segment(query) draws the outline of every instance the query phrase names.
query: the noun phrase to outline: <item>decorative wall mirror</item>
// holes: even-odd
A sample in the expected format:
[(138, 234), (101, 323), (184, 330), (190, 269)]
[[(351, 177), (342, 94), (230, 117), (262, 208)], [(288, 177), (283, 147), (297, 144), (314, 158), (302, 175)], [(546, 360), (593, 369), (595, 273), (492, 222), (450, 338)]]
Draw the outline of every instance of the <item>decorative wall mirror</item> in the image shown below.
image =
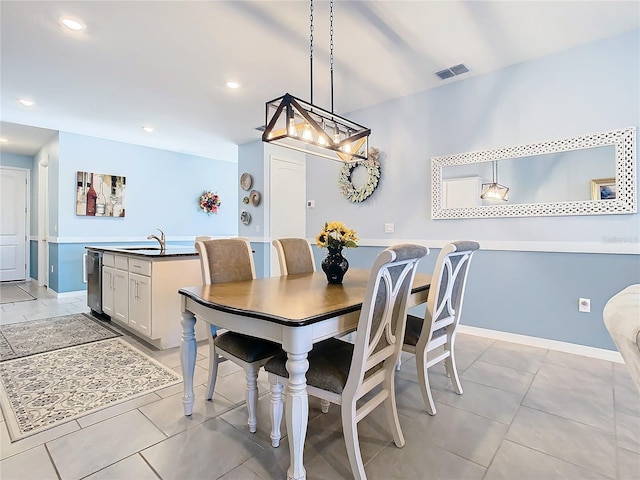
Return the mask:
[[(636, 132), (634, 127), (532, 144), (515, 146), (432, 158), (432, 219), (543, 216), (626, 214), (637, 213), (636, 174)], [(492, 182), (509, 188), (507, 200), (481, 198), (483, 187)], [(607, 194), (599, 198), (592, 197), (594, 181), (614, 178), (616, 183), (607, 185)]]

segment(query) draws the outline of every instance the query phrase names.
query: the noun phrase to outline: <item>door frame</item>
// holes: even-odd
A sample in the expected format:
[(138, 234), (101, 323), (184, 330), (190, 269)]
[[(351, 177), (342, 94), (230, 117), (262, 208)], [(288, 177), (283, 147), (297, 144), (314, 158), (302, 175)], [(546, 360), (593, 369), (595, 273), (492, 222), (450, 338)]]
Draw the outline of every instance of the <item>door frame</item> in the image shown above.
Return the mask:
[(47, 153), (46, 158), (41, 158), (38, 164), (38, 249), (38, 277), (37, 282), (40, 287), (49, 285), (49, 270), (48, 266), (49, 262), (48, 233), (49, 218), (48, 205), (48, 172), (49, 156)]
[[(266, 239), (268, 243), (266, 247), (269, 253), (265, 259), (265, 266), (268, 266), (270, 276), (274, 276), (274, 270), (271, 266), (278, 265), (277, 253), (271, 243), (273, 239), (271, 228), (271, 221), (272, 211), (271, 204), (272, 164), (274, 160), (296, 164), (302, 166), (304, 170), (305, 183), (306, 181), (306, 156), (303, 158), (295, 158), (277, 154), (270, 154), (268, 158), (268, 162), (265, 162), (264, 183), (265, 194), (263, 195), (264, 209), (264, 230)], [(306, 209), (305, 211), (305, 232), (306, 230)], [(306, 191), (306, 182), (305, 184), (305, 193)]]
[(21, 171), (25, 173), (25, 178), (24, 191), (26, 208), (24, 218), (25, 223), (24, 228), (25, 228), (24, 249), (25, 247), (24, 281), (28, 281), (30, 277), (30, 203), (31, 198), (30, 189), (31, 182), (30, 178), (31, 170), (27, 168), (7, 166), (1, 166), (0, 170), (8, 170)]

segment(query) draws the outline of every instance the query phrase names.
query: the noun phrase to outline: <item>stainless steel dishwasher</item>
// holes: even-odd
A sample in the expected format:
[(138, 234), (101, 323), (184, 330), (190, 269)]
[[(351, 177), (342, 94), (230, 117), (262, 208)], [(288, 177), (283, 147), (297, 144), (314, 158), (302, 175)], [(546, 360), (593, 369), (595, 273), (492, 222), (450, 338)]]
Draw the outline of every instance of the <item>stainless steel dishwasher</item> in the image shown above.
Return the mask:
[(88, 250), (86, 257), (87, 287), (87, 297), (88, 307), (91, 309), (92, 313), (100, 315), (103, 314), (102, 303), (102, 259), (103, 253), (100, 251)]

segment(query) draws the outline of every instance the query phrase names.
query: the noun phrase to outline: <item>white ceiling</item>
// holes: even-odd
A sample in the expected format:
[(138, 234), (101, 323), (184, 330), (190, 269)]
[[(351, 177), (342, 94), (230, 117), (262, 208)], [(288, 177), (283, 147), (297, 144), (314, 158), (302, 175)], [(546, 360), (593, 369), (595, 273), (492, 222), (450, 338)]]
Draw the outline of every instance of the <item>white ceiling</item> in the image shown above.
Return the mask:
[[(309, 60), (309, 3), (305, 1), (71, 1), (0, 1), (1, 64), (0, 75), (2, 121), (76, 133), (215, 158), (225, 148), (261, 138), (256, 128), (264, 123), (264, 103), (287, 92), (306, 100), (310, 99)], [(345, 113), (591, 42), (640, 27), (640, 1), (357, 1), (337, 0), (334, 9), (334, 97), (336, 113)], [(315, 0), (314, 41), (314, 104), (330, 109), (328, 1)], [(81, 18), (89, 27), (82, 33), (64, 32), (58, 22), (62, 14)], [(463, 62), (471, 71), (443, 82), (433, 73)], [(16, 99), (27, 96), (37, 102), (33, 108), (22, 107)], [(234, 92), (224, 85), (231, 78), (243, 84)], [(9, 141), (1, 150), (13, 151), (22, 140)], [(8, 137), (14, 130), (2, 123), (0, 135)], [(142, 131), (143, 123), (156, 127), (151, 135)]]

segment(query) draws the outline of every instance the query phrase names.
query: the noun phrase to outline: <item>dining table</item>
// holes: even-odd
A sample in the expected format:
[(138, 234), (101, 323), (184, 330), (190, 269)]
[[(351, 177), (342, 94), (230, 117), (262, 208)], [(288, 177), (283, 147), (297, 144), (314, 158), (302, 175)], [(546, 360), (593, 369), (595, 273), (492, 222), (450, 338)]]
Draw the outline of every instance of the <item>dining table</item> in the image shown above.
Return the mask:
[[(306, 473), (303, 463), (303, 452), (308, 420), (308, 400), (305, 374), (308, 368), (307, 356), (314, 344), (325, 339), (349, 333), (356, 329), (370, 274), (369, 269), (348, 269), (342, 284), (329, 284), (324, 272), (318, 272), (263, 278), (245, 281), (193, 286), (180, 288), (182, 315), (181, 365), (184, 385), (183, 406), (185, 415), (191, 415), (194, 403), (194, 391), (193, 380), (196, 358), (195, 324), (197, 319), (219, 328), (269, 340), (281, 344), (288, 357), (286, 367), (290, 377), (286, 389), (285, 417), (290, 451), (290, 465), (286, 475), (288, 479), (306, 479)], [(407, 305), (412, 307), (426, 302), (432, 275), (416, 273)]]

